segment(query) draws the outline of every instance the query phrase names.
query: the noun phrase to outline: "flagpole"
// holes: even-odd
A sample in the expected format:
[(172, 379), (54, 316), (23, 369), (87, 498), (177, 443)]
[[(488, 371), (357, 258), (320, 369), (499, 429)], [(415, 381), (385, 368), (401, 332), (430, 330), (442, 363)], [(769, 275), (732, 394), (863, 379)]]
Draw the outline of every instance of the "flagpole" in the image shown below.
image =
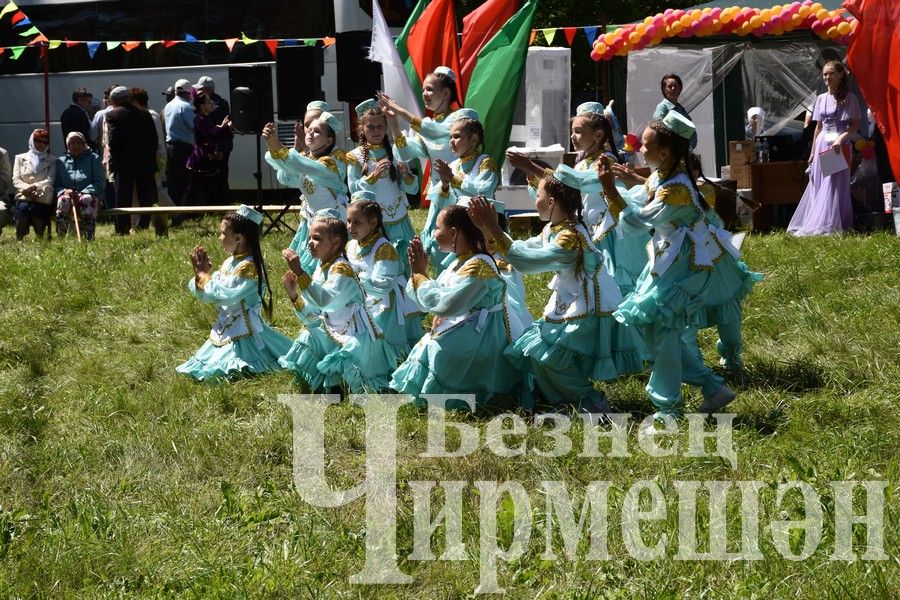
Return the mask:
[(40, 56), (43, 64), (44, 82), (44, 90), (45, 128), (49, 136), (50, 126), (50, 109), (49, 86), (49, 54), (47, 42), (40, 42)]

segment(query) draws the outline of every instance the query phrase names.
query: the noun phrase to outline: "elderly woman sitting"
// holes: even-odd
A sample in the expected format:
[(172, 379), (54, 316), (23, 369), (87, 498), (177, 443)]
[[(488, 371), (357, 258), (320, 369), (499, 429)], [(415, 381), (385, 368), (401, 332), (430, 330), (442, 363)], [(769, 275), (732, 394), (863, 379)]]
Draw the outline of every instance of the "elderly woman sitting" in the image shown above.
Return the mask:
[(80, 230), (89, 241), (94, 237), (98, 208), (102, 201), (105, 184), (105, 173), (99, 157), (90, 150), (84, 137), (80, 132), (70, 132), (66, 139), (67, 151), (58, 160), (56, 183), (55, 189), (57, 200), (56, 219), (58, 236), (63, 237), (68, 233), (73, 214), (73, 206), (77, 209)]
[(16, 190), (15, 201), (16, 238), (21, 241), (28, 233), (32, 226), (37, 237), (42, 238), (52, 215), (53, 195), (57, 164), (56, 157), (48, 153), (49, 141), (49, 133), (43, 129), (35, 129), (29, 139), (29, 152), (16, 155), (13, 167), (13, 184)]

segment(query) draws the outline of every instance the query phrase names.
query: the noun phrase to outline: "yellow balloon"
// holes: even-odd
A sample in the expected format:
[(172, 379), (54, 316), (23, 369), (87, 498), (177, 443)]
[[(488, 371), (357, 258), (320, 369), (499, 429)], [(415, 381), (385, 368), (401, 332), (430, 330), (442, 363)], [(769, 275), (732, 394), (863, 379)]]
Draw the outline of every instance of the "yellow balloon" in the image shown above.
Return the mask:
[(636, 31), (635, 31), (628, 35), (628, 41), (632, 44), (637, 44), (641, 38), (641, 34), (640, 34)]
[(635, 31), (640, 35), (638, 36), (642, 36), (646, 33), (647, 27), (644, 23), (642, 23), (637, 26)]
[(719, 21), (724, 24), (730, 23), (733, 19), (734, 15), (731, 11), (731, 9), (724, 9), (720, 14)]
[(811, 7), (806, 5), (802, 5), (799, 10), (797, 14), (798, 15), (803, 19), (804, 19), (809, 15), (811, 11)]
[(800, 26), (804, 19), (798, 14), (794, 14), (791, 19), (791, 22), (794, 27), (796, 27)]
[(819, 20), (823, 20), (829, 17), (830, 16), (830, 12), (824, 8), (820, 8), (816, 13), (816, 18)]
[(762, 18), (758, 15), (753, 17), (748, 21), (748, 22), (753, 29), (759, 28), (762, 24), (763, 22)]
[(832, 39), (837, 36), (837, 27), (833, 26), (827, 30), (826, 35), (827, 39)]
[(813, 4), (810, 7), (811, 12), (816, 13), (823, 9), (823, 5), (821, 3), (817, 2)]
[(763, 22), (767, 22), (771, 19), (772, 15), (772, 10), (770, 9), (762, 9), (764, 10), (760, 11), (759, 16)]
[(837, 27), (838, 34), (843, 36), (849, 34), (852, 29), (851, 24), (845, 21), (840, 23)]

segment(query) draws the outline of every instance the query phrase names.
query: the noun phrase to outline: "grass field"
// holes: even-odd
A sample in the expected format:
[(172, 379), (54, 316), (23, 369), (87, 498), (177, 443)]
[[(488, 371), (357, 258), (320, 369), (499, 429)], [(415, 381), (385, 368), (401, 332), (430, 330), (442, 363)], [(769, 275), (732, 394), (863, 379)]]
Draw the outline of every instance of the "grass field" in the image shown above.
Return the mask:
[[(197, 384), (173, 371), (205, 340), (215, 312), (186, 292), (189, 248), (201, 241), (221, 261), (214, 219), (175, 230), (169, 240), (156, 241), (151, 232), (116, 240), (105, 225), (97, 242), (79, 245), (72, 240), (16, 243), (9, 228), (0, 240), (0, 597), (373, 597), (464, 598), (472, 595), (479, 582), (479, 497), (471, 485), (476, 480), (519, 480), (530, 494), (534, 520), (531, 543), (523, 557), (499, 565), (499, 582), (513, 598), (897, 598), (900, 591), (899, 483), (900, 479), (900, 239), (883, 234), (799, 240), (780, 234), (750, 237), (744, 246), (747, 263), (767, 276), (745, 305), (746, 377), (733, 404), (738, 469), (719, 458), (651, 457), (638, 451), (631, 431), (631, 457), (580, 458), (575, 451), (561, 458), (500, 458), (484, 447), (460, 459), (422, 458), (427, 421), (414, 406), (400, 409), (398, 553), (401, 569), (414, 579), (406, 586), (351, 586), (347, 578), (363, 568), (365, 530), (362, 500), (335, 509), (310, 507), (292, 487), (291, 415), (276, 394), (299, 391), (290, 374), (283, 373), (221, 385)], [(675, 561), (679, 535), (675, 480), (761, 481), (760, 561)], [(587, 541), (576, 558), (543, 559), (545, 508), (538, 485), (545, 480), (564, 480), (578, 507), (589, 481), (610, 480), (609, 561), (586, 561)], [(463, 536), (469, 561), (413, 562), (410, 480), (462, 480), (468, 482), (463, 505)], [(830, 480), (885, 480), (884, 561), (829, 561), (834, 545), (834, 503)], [(776, 509), (774, 486), (793, 480), (805, 481), (820, 495), (825, 527), (818, 549), (805, 561), (789, 561), (779, 554), (766, 527), (775, 519), (803, 517), (798, 494)], [(665, 492), (666, 518), (642, 528), (647, 545), (666, 533), (665, 558), (645, 562), (629, 557), (618, 525), (624, 492), (637, 480), (655, 481)], [(345, 403), (329, 409), (326, 456), (331, 484), (348, 488), (365, 475), (363, 410)], [(644, 391), (645, 377), (630, 377), (605, 387), (614, 408), (640, 418), (652, 412)], [(299, 327), (281, 290), (276, 290), (275, 326), (293, 337)], [(277, 253), (289, 236), (284, 232), (264, 239), (272, 279), (283, 269)], [(529, 307), (538, 315), (546, 298), (545, 278), (528, 279)], [(729, 503), (727, 525), (730, 550), (741, 538), (739, 507)], [(498, 516), (500, 539), (508, 542), (513, 532), (510, 503), (502, 503)], [(709, 361), (716, 361), (712, 332), (703, 332), (700, 340)], [(529, 447), (543, 445), (542, 432), (531, 427), (526, 437)], [(452, 416), (484, 429), (487, 419)], [(804, 536), (794, 529), (790, 545), (798, 552)], [(856, 526), (857, 552), (862, 552), (865, 528)], [(690, 390), (687, 407), (698, 405), (700, 393)], [(708, 531), (701, 500), (700, 534)], [(440, 555), (443, 535), (435, 535), (434, 549)], [(580, 448), (581, 425), (570, 434)]]

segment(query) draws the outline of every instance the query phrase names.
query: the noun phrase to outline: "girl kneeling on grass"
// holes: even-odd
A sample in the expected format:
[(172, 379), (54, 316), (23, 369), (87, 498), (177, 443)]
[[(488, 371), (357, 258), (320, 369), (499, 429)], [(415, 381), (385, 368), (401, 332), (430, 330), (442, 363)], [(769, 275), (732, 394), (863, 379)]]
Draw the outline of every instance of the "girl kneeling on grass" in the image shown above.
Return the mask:
[(391, 373), (401, 358), (386, 341), (382, 330), (375, 322), (365, 303), (365, 294), (344, 252), (348, 237), (347, 227), (335, 211), (321, 211), (315, 215), (309, 230), (308, 251), (318, 264), (312, 277), (302, 268), (297, 252), (289, 248), (282, 251), (290, 269), (284, 276), (283, 283), (303, 328), (288, 351), (278, 360), (283, 367), (292, 370), (309, 385), (312, 391), (331, 391), (345, 381), (353, 393), (382, 391), (387, 389)]
[(380, 205), (374, 200), (372, 191), (354, 192), (354, 199), (348, 210), (348, 230), (351, 240), (347, 245), (347, 257), (365, 292), (366, 304), (376, 323), (384, 333), (386, 340), (403, 359), (407, 356), (411, 348), (424, 334), (422, 323), (422, 315), (415, 303), (409, 300), (404, 291), (407, 281), (400, 258), (387, 234)]
[[(555, 275), (548, 286), (553, 291), (542, 315), (505, 353), (522, 371), (533, 376), (543, 404), (559, 406), (568, 404), (592, 412), (609, 412), (610, 408), (603, 393), (594, 389), (593, 382), (611, 380), (617, 376), (611, 347), (614, 324), (611, 314), (622, 299), (613, 277), (604, 269), (602, 253), (592, 243), (590, 234), (581, 217), (582, 199), (580, 191), (571, 184), (579, 179), (578, 173), (563, 164), (551, 175), (546, 175), (539, 183), (535, 205), (540, 217), (548, 222), (541, 234), (526, 241), (514, 241), (502, 231), (493, 208), (484, 198), (473, 198), (469, 209), (473, 220), (503, 258), (524, 274), (551, 272)], [(528, 396), (522, 402), (526, 409), (534, 409), (534, 401)]]
[[(189, 291), (201, 300), (218, 305), (218, 317), (205, 344), (186, 362), (177, 367), (177, 371), (200, 380), (231, 377), (244, 373), (263, 373), (280, 369), (278, 358), (288, 350), (291, 340), (268, 326), (262, 319), (259, 311), (262, 306), (267, 318), (271, 318), (272, 303), (263, 256), (260, 247), (259, 225), (263, 217), (261, 213), (243, 205), (236, 211), (225, 216), (220, 225), (220, 239), (223, 249), (231, 254), (217, 271), (211, 273), (212, 265), (205, 249), (201, 246), (195, 247), (190, 257), (195, 274), (188, 284)], [(268, 301), (263, 297), (268, 291)]]
[(430, 332), (417, 343), (406, 360), (393, 374), (391, 387), (399, 392), (419, 397), (423, 394), (448, 394), (460, 397), (447, 404), (448, 408), (466, 408), (462, 395), (474, 395), (477, 407), (486, 407), (499, 395), (513, 396), (521, 387), (521, 375), (504, 357), (503, 350), (522, 333), (508, 315), (506, 285), (486, 248), (485, 240), (462, 206), (453, 206), (438, 213), (434, 235), (440, 252), (454, 254), (456, 258), (434, 281), (427, 276), (428, 258), (421, 240), (416, 237), (410, 245), (409, 260), (413, 275), (405, 291), (424, 311), (435, 315)]

